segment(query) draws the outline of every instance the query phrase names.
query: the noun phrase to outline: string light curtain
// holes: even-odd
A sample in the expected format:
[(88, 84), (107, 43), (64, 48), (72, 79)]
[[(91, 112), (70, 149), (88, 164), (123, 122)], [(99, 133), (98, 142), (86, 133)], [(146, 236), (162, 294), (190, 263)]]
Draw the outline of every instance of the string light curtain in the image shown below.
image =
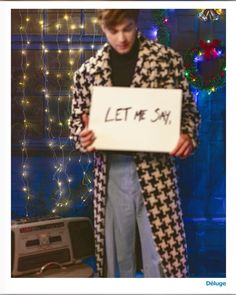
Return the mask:
[[(73, 74), (87, 58), (95, 54), (96, 50), (105, 42), (98, 27), (94, 11), (74, 10), (13, 10), (12, 25), (13, 59), (17, 59), (17, 52), (21, 52), (20, 68), (13, 64), (13, 79), (18, 81), (17, 85), (13, 84), (13, 93), (17, 93), (13, 98), (13, 113), (18, 110), (18, 116), (13, 116), (13, 126), (20, 125), (22, 130), (19, 135), (13, 127), (13, 142), (14, 149), (18, 149), (20, 144), (22, 161), (21, 172), (21, 190), (25, 196), (25, 217), (31, 217), (30, 203), (38, 197), (39, 192), (33, 193), (33, 186), (27, 176), (32, 173), (31, 158), (27, 151), (44, 149), (50, 156), (50, 162), (45, 169), (51, 169), (51, 182), (54, 188), (47, 197), (50, 205), (49, 214), (60, 214), (73, 206), (74, 199), (84, 204), (91, 199), (93, 189), (91, 172), (93, 160), (90, 155), (83, 155), (74, 150), (74, 146), (69, 137), (68, 128), (72, 95)], [(72, 192), (71, 187), (76, 176), (70, 168), (72, 162), (76, 162), (81, 173), (80, 186), (77, 191)], [(34, 123), (29, 115), (32, 110), (30, 105), (31, 99), (43, 106), (37, 114), (37, 118)], [(38, 130), (37, 140), (32, 134), (33, 129)], [(21, 97), (21, 108), (16, 108), (19, 102), (19, 93)], [(30, 99), (28, 93), (35, 93)], [(37, 83), (33, 80), (38, 74)], [(78, 194), (77, 198), (72, 194)]]

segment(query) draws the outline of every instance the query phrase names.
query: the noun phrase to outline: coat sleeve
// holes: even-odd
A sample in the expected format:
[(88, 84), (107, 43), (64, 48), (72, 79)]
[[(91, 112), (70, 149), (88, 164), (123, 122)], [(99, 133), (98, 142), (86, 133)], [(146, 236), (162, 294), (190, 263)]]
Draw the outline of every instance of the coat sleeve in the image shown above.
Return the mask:
[(200, 116), (196, 103), (190, 90), (188, 82), (184, 74), (184, 69), (182, 57), (179, 55), (177, 55), (174, 66), (175, 78), (177, 84), (177, 88), (179, 88), (183, 90), (182, 110), (181, 127), (181, 133), (188, 134), (192, 140), (194, 148), (196, 148), (198, 143), (198, 132), (200, 121)]
[(86, 152), (82, 146), (81, 147), (80, 138), (80, 132), (83, 130), (84, 126), (82, 119), (82, 115), (85, 114), (89, 114), (90, 100), (91, 96), (90, 91), (89, 80), (91, 80), (87, 77), (85, 64), (84, 66), (83, 64), (79, 70), (75, 72), (73, 82), (74, 82), (73, 91), (73, 95), (71, 109), (71, 113), (69, 126), (70, 134), (70, 138), (74, 140), (76, 149), (82, 152)]

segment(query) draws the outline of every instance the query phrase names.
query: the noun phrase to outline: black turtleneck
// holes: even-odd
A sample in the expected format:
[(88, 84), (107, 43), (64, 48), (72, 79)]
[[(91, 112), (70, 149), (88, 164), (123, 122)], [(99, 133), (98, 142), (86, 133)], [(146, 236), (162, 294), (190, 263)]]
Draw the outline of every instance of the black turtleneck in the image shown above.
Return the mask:
[(130, 51), (126, 54), (121, 54), (117, 53), (111, 46), (110, 57), (110, 65), (112, 72), (112, 82), (113, 86), (119, 86), (128, 87), (131, 85), (137, 61), (139, 49), (139, 42), (137, 38), (133, 46)]

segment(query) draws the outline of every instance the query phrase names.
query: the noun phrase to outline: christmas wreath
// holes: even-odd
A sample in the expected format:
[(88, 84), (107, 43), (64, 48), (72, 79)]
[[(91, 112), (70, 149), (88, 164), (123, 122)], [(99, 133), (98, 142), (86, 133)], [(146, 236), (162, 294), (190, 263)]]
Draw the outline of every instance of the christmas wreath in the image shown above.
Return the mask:
[[(190, 84), (200, 90), (206, 90), (212, 92), (216, 91), (216, 89), (225, 85), (226, 72), (225, 65), (226, 67), (225, 52), (225, 48), (221, 46), (220, 41), (216, 39), (212, 41), (207, 41), (199, 40), (199, 46), (193, 48), (188, 51), (184, 58), (185, 62), (185, 75)], [(206, 62), (207, 61), (216, 61), (218, 64), (217, 69), (212, 76), (208, 79), (204, 79), (203, 75), (200, 73), (199, 66), (200, 63)]]

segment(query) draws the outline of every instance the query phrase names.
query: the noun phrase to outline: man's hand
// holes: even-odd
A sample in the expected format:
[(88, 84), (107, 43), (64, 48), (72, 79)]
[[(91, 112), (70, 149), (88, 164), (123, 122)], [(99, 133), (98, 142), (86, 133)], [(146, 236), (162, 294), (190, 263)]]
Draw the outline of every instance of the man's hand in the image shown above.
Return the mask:
[(178, 142), (176, 147), (175, 148), (171, 153), (170, 151), (170, 155), (182, 158), (185, 158), (189, 156), (192, 152), (193, 148), (193, 144), (191, 138), (186, 134), (181, 134)]
[(82, 116), (82, 120), (84, 124), (85, 127), (84, 128), (81, 132), (80, 135), (80, 141), (82, 146), (87, 152), (91, 152), (95, 150), (95, 149), (92, 145), (96, 138), (94, 133), (93, 131), (88, 129), (88, 125), (89, 119), (88, 115), (84, 114)]

